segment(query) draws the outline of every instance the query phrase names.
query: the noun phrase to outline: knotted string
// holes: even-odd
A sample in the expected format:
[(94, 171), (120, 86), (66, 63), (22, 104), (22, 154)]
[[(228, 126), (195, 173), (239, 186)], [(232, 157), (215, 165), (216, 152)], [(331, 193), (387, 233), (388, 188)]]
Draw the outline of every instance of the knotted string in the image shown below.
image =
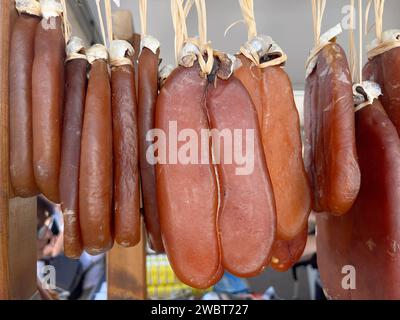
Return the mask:
[(400, 47), (400, 33), (395, 33), (386, 35), (383, 31), (383, 16), (384, 10), (385, 0), (369, 0), (366, 11), (366, 25), (368, 25), (368, 21), (370, 9), (372, 6), (372, 1), (374, 2), (375, 22), (375, 26), (376, 40), (373, 47), (368, 51), (368, 58), (371, 59), (377, 56), (395, 48)]
[[(214, 61), (213, 51), (209, 42), (207, 42), (207, 18), (206, 11), (205, 0), (195, 0), (196, 7), (198, 16), (198, 25), (199, 39), (189, 39), (189, 41), (196, 45), (200, 49), (200, 53), (198, 57), (199, 64), (202, 71), (206, 76), (211, 73), (213, 67)], [(207, 56), (207, 61), (205, 61), (203, 54), (205, 53)]]
[(243, 16), (244, 20), (248, 27), (248, 38), (249, 42), (252, 39), (257, 36), (257, 31), (254, 12), (254, 7), (253, 0), (239, 0), (239, 2)]
[(312, 0), (312, 7), (313, 23), (314, 37), (315, 47), (318, 47), (320, 44), (321, 31), (322, 21), (324, 14), (324, 13), (326, 6), (326, 0)]
[(185, 7), (183, 4), (185, 0), (171, 0), (171, 11), (172, 17), (175, 33), (175, 54), (176, 62), (178, 65), (179, 55), (185, 42), (188, 38), (188, 35), (186, 23), (186, 18), (195, 0), (187, 0)]
[[(240, 52), (250, 60), (251, 60), (256, 67), (261, 68), (266, 68), (272, 66), (280, 65), (284, 64), (287, 60), (287, 56), (269, 37), (268, 43), (266, 43), (264, 39), (260, 37), (259, 39), (255, 40), (257, 37), (257, 30), (254, 12), (254, 5), (253, 0), (239, 0), (240, 5), (243, 17), (248, 29), (248, 43), (240, 47)], [(250, 43), (254, 40), (257, 42), (261, 43), (267, 48), (276, 50), (276, 52), (272, 52), (279, 57), (275, 57), (269, 61), (261, 62), (259, 48), (259, 44)], [(227, 30), (229, 30), (233, 26), (242, 21), (240, 20), (233, 23)], [(264, 55), (268, 53), (265, 49), (262, 53)]]

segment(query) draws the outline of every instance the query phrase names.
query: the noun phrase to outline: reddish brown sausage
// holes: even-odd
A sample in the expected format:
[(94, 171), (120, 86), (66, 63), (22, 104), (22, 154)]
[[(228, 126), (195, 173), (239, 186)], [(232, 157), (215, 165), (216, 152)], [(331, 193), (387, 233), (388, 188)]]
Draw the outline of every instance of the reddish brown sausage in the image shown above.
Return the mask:
[[(230, 150), (224, 140), (219, 164), (217, 164), (220, 188), (220, 203), (218, 216), (223, 265), (226, 270), (240, 277), (247, 277), (254, 276), (261, 272), (269, 262), (271, 250), (276, 234), (276, 215), (273, 191), (265, 160), (256, 111), (248, 92), (239, 80), (232, 76), (227, 80), (218, 79), (214, 85), (210, 85), (207, 92), (207, 99), (206, 104), (210, 122), (210, 128), (220, 130), (228, 129), (234, 136), (236, 130), (241, 130), (242, 137), (240, 137), (243, 148), (248, 154), (246, 160), (249, 164), (252, 158), (254, 163), (253, 167), (248, 166), (248, 172), (238, 173), (239, 165), (225, 158), (225, 151), (229, 150), (233, 154), (238, 154), (237, 150)], [(254, 146), (253, 150), (249, 148), (247, 136), (249, 129), (253, 132), (252, 142)], [(235, 140), (232, 145), (236, 148)], [(219, 151), (214, 148), (214, 153)]]
[(353, 101), (351, 76), (345, 54), (342, 48), (337, 43), (329, 43), (319, 54), (317, 64), (313, 71), (306, 80), (305, 99), (304, 105), (305, 111), (305, 165), (310, 178), (314, 194), (314, 202), (313, 207), (315, 211), (320, 212), (326, 211), (339, 216), (348, 212), (354, 202), (360, 188), (360, 172), (357, 160), (355, 141), (355, 133)]
[[(400, 140), (395, 128), (377, 99), (373, 104), (365, 107), (356, 113), (356, 131), (357, 147), (362, 178), (360, 192), (352, 208), (345, 216), (335, 217), (331, 215), (322, 215), (317, 217), (317, 248), (318, 264), (322, 281), (329, 297), (336, 299), (400, 299), (400, 271), (399, 267), (400, 221), (400, 210), (399, 206), (400, 196)], [(352, 272), (356, 287), (351, 290), (347, 290), (341, 285), (350, 283), (343, 278), (351, 273), (350, 269), (343, 269), (344, 266), (354, 267)]]
[(138, 150), (137, 115), (135, 80), (134, 69), (132, 65), (125, 65), (117, 67), (113, 67), (111, 76), (112, 96), (113, 128), (114, 172), (114, 209), (115, 237), (118, 244), (127, 247), (135, 246), (140, 240), (141, 227), (140, 220), (140, 201), (138, 160), (139, 154)]
[(277, 236), (281, 239), (292, 240), (302, 231), (310, 213), (312, 197), (307, 175), (304, 166), (302, 155), (302, 145), (300, 133), (300, 122), (294, 99), (292, 86), (288, 76), (281, 66), (273, 66), (262, 69), (257, 68), (251, 61), (242, 55), (238, 55), (243, 65), (234, 73), (247, 89), (255, 105), (257, 110), (265, 156), (273, 188), (276, 205), (277, 221)]
[(366, 74), (366, 79), (376, 82), (381, 86), (382, 94), (379, 99), (392, 122), (393, 122), (399, 134), (400, 134), (400, 48), (395, 48), (373, 58), (366, 66), (369, 70), (373, 65), (373, 73)]
[[(168, 257), (174, 271), (181, 281), (193, 287), (200, 288), (208, 288), (217, 282), (222, 276), (221, 258), (217, 230), (218, 187), (214, 169), (209, 155), (207, 164), (162, 164), (158, 163), (156, 167), (157, 187), (157, 195), (162, 233), (165, 247)], [(169, 128), (170, 122), (176, 122), (178, 131), (184, 129), (192, 129), (200, 136), (202, 129), (208, 129), (207, 117), (204, 108), (204, 99), (207, 86), (207, 80), (200, 77), (200, 68), (197, 64), (190, 68), (179, 67), (172, 72), (163, 87), (157, 102), (156, 113), (156, 128), (164, 130), (167, 140), (167, 159), (176, 153), (168, 153), (168, 147), (174, 140), (168, 139), (170, 132)], [(180, 142), (176, 145), (180, 148), (185, 142)], [(157, 150), (159, 157), (161, 151)], [(161, 141), (160, 146), (164, 146)]]
[(62, 28), (61, 18), (57, 17), (50, 20), (43, 19), (43, 23), (38, 24), (36, 31), (35, 44), (35, 55), (32, 74), (32, 88), (33, 98), (32, 102), (33, 122), (33, 160), (36, 183), (41, 193), (50, 200), (57, 203), (59, 202), (59, 180), (61, 137), (61, 118), (64, 84), (63, 75), (64, 77), (65, 43)]
[(87, 71), (88, 63), (85, 58), (71, 60), (66, 62), (65, 69), (66, 76), (65, 91), (64, 119), (63, 128), (61, 157), (60, 178), (60, 199), (64, 217), (64, 252), (67, 257), (74, 258), (79, 258), (83, 250), (79, 220), (79, 175), (80, 161), (81, 141), (86, 92), (87, 82)]
[(11, 182), (15, 196), (26, 197), (30, 197), (36, 195), (38, 191), (35, 180), (33, 167), (32, 114), (32, 72), (34, 56), (35, 33), (37, 26), (40, 21), (39, 17), (22, 13), (17, 19), (13, 29), (10, 46), (10, 116), (10, 168)]
[(112, 141), (112, 127), (111, 94), (107, 63), (100, 59), (93, 62), (90, 73), (86, 98), (83, 129), (82, 133), (79, 198), (80, 221), (82, 233), (82, 237), (85, 250), (91, 254), (98, 254), (106, 251), (113, 246), (112, 221), (113, 168), (112, 157), (113, 152)]
[(144, 217), (150, 245), (155, 252), (164, 252), (164, 247), (162, 242), (156, 193), (156, 185), (155, 166), (149, 163), (146, 158), (146, 151), (153, 141), (147, 141), (146, 136), (150, 129), (154, 129), (155, 123), (155, 111), (158, 93), (158, 74), (159, 50), (156, 55), (148, 48), (144, 47), (139, 58), (138, 73), (138, 112), (140, 159), (140, 169), (144, 211)]
[(308, 226), (305, 226), (299, 234), (295, 238), (291, 240), (287, 240), (277, 239), (274, 244), (272, 250), (271, 267), (275, 270), (281, 272), (285, 272), (298, 262), (303, 254), (305, 248), (307, 243), (308, 230)]

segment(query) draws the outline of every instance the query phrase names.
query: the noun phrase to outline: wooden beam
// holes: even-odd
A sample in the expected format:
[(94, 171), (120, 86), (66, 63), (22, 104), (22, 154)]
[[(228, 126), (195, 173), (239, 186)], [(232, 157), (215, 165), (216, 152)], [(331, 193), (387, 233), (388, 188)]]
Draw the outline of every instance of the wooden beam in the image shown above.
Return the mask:
[(37, 236), (37, 197), (27, 199), (17, 198), (10, 200), (9, 205), (9, 268), (10, 272), (9, 279), (10, 286), (9, 293), (9, 298), (21, 300), (30, 299), (35, 293), (37, 289), (37, 244), (36, 240)]
[[(113, 300), (121, 299), (124, 300), (143, 300), (147, 298), (146, 269), (146, 236), (142, 220), (142, 234), (141, 241), (135, 248), (124, 248), (117, 245), (107, 254), (107, 271), (108, 299)], [(123, 11), (116, 11), (113, 15), (113, 22), (114, 38), (124, 40), (131, 42), (135, 49), (135, 55), (134, 59), (136, 67), (140, 46), (140, 35), (134, 34), (133, 23), (133, 18), (131, 12), (122, 10)]]
[(130, 248), (124, 248), (118, 245), (117, 245), (108, 253), (107, 260), (107, 272), (108, 294), (108, 299), (113, 300), (145, 300), (147, 297), (146, 272), (146, 244), (144, 227), (142, 230), (142, 238), (140, 243), (136, 247)]
[(36, 232), (37, 224), (36, 220), (37, 208), (36, 198), (26, 199), (17, 198), (10, 200), (11, 192), (9, 173), (9, 62), (9, 44), (11, 31), (17, 16), (13, 0), (0, 1), (0, 299), (29, 299), (36, 293)]
[(7, 0), (0, 3), (0, 299), (10, 299), (9, 260), (9, 249), (8, 245), (9, 231), (9, 205), (8, 201), (10, 184), (9, 179), (9, 144), (8, 127), (9, 123), (8, 110), (9, 99), (8, 95), (9, 57), (9, 47), (11, 16), (11, 1)]
[(130, 40), (132, 36), (135, 32), (134, 33), (133, 17), (131, 11), (127, 10), (117, 10), (119, 11), (114, 11), (112, 15), (113, 17), (113, 26), (114, 38), (118, 40)]

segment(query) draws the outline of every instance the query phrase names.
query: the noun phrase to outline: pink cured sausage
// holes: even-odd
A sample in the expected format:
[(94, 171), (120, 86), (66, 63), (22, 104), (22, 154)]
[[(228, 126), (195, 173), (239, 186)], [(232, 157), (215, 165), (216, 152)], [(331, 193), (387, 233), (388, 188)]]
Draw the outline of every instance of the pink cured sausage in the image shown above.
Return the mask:
[[(254, 162), (252, 167), (242, 173), (238, 174), (238, 165), (225, 159), (226, 144), (221, 151), (220, 164), (217, 165), (220, 187), (219, 231), (221, 238), (222, 259), (224, 268), (235, 275), (242, 277), (250, 277), (258, 274), (269, 264), (271, 249), (276, 237), (276, 214), (274, 197), (263, 149), (256, 111), (248, 92), (239, 80), (232, 76), (227, 80), (216, 80), (215, 85), (210, 85), (207, 92), (207, 108), (210, 121), (210, 127), (220, 131), (228, 129), (233, 135), (236, 130), (242, 131), (241, 143), (246, 149), (250, 147), (247, 137), (249, 129), (253, 134), (253, 149), (249, 151), (255, 153), (247, 158), (248, 162), (252, 157)], [(238, 142), (234, 141), (235, 148)]]
[[(209, 164), (157, 164), (156, 168), (157, 188), (157, 194), (162, 234), (167, 255), (174, 271), (181, 281), (195, 288), (207, 288), (213, 285), (221, 278), (223, 271), (222, 267), (217, 229), (218, 188), (214, 168), (209, 157)], [(207, 117), (204, 108), (204, 99), (207, 86), (207, 80), (200, 77), (200, 68), (196, 63), (192, 68), (177, 67), (168, 78), (162, 89), (157, 102), (156, 113), (156, 128), (163, 130), (168, 138), (170, 132), (169, 127), (171, 122), (176, 122), (178, 130), (191, 128), (200, 136), (201, 129), (208, 129)], [(174, 141), (167, 140), (167, 147)], [(184, 142), (178, 142), (178, 148), (182, 146)]]

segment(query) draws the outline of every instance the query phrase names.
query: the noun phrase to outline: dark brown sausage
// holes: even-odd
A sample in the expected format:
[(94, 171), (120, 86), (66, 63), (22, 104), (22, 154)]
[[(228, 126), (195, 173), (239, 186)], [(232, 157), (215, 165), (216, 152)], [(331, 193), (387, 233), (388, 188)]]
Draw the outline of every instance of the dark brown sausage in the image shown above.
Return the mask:
[(34, 172), (37, 185), (41, 193), (53, 202), (59, 203), (59, 180), (61, 137), (61, 119), (64, 82), (63, 77), (64, 71), (65, 49), (65, 43), (63, 35), (61, 17), (44, 20), (39, 24), (36, 30), (35, 45), (35, 55), (32, 74), (32, 82), (33, 102), (32, 106), (33, 118), (33, 154)]
[(344, 50), (337, 43), (330, 43), (323, 48), (319, 54), (317, 64), (313, 71), (306, 80), (304, 108), (305, 118), (304, 128), (305, 132), (305, 144), (304, 149), (306, 169), (309, 175), (314, 195), (313, 209), (318, 212), (329, 212), (333, 214), (340, 215), (347, 213), (356, 199), (360, 185), (360, 172), (357, 160), (357, 155), (355, 141), (355, 129), (351, 75)]
[[(222, 270), (217, 225), (218, 189), (214, 168), (209, 155), (207, 164), (185, 164), (177, 163), (157, 164), (156, 168), (157, 186), (157, 195), (162, 233), (166, 251), (173, 270), (182, 282), (196, 288), (208, 288), (217, 282), (222, 276)], [(186, 129), (192, 129), (200, 136), (202, 129), (208, 129), (208, 123), (206, 114), (203, 108), (207, 84), (207, 80), (200, 77), (200, 69), (197, 63), (191, 68), (179, 67), (172, 72), (163, 87), (157, 102), (156, 113), (156, 127), (166, 133), (167, 150), (166, 155), (169, 159), (168, 146), (174, 142), (168, 139), (170, 132), (169, 125), (176, 121), (177, 130)], [(180, 148), (185, 142), (178, 142), (177, 147)], [(175, 149), (171, 156), (177, 154)], [(161, 149), (157, 151), (160, 157)], [(160, 146), (164, 146), (161, 141)]]
[(124, 66), (113, 67), (111, 76), (112, 98), (113, 128), (114, 172), (114, 211), (115, 233), (116, 242), (125, 247), (135, 246), (140, 240), (141, 227), (140, 212), (139, 165), (138, 160), (139, 156), (138, 135), (137, 128), (138, 124), (137, 119), (137, 111), (135, 81), (134, 69), (132, 65), (122, 65)]
[[(383, 299), (400, 299), (400, 271), (399, 267), (400, 225), (400, 140), (395, 127), (384, 110), (377, 98), (373, 104), (365, 107), (356, 113), (356, 137), (360, 168), (362, 176), (360, 192), (352, 208), (345, 216), (337, 217), (327, 214), (317, 216), (317, 248), (318, 264), (322, 281), (329, 297), (336, 299), (365, 299), (370, 300)], [(349, 284), (348, 275), (354, 275), (355, 288), (349, 290), (341, 284)], [(350, 269), (344, 269), (345, 266), (350, 266)]]
[(11, 182), (15, 195), (21, 197), (30, 197), (38, 194), (38, 189), (36, 185), (33, 166), (32, 111), (32, 72), (34, 56), (35, 33), (37, 26), (40, 21), (39, 17), (22, 13), (17, 19), (13, 29), (10, 46), (10, 120), (10, 168)]
[(79, 220), (79, 173), (80, 161), (81, 141), (87, 82), (87, 71), (88, 63), (85, 58), (71, 60), (66, 62), (65, 71), (66, 75), (64, 115), (61, 158), (60, 177), (60, 197), (64, 218), (64, 252), (67, 257), (74, 258), (79, 258), (83, 250)]
[(400, 48), (394, 48), (375, 57), (365, 66), (369, 69), (373, 68), (373, 73), (366, 74), (366, 79), (376, 82), (381, 86), (382, 94), (379, 99), (392, 122), (393, 122), (399, 134), (400, 134), (400, 61)]
[(82, 133), (81, 154), (79, 197), (80, 222), (84, 247), (87, 252), (91, 254), (100, 254), (110, 249), (113, 245), (112, 222), (113, 168), (112, 157), (112, 127), (111, 94), (107, 63), (100, 59), (93, 62), (90, 73), (86, 98), (83, 129)]
[(146, 151), (152, 143), (152, 141), (147, 141), (146, 136), (150, 129), (154, 129), (155, 123), (155, 112), (158, 93), (158, 74), (159, 52), (155, 54), (149, 49), (144, 47), (139, 58), (138, 73), (138, 113), (140, 157), (140, 169), (145, 223), (151, 248), (157, 252), (164, 252), (164, 247), (162, 241), (159, 218), (157, 198), (156, 197), (156, 185), (155, 166), (149, 163), (146, 158)]
[[(240, 174), (237, 171), (240, 166), (234, 162), (230, 163), (225, 157), (226, 145), (224, 140), (219, 165), (217, 162), (220, 190), (220, 202), (218, 216), (222, 255), (222, 264), (226, 270), (240, 277), (248, 277), (257, 275), (269, 264), (271, 251), (276, 235), (276, 216), (274, 196), (264, 154), (255, 106), (243, 84), (233, 76), (226, 80), (217, 79), (215, 85), (210, 85), (207, 92), (207, 99), (206, 103), (211, 129), (224, 130), (228, 129), (234, 138), (235, 130), (241, 130), (240, 142), (247, 155), (246, 160), (248, 164), (253, 163), (252, 167)], [(251, 129), (253, 133), (253, 149), (249, 149), (247, 134)], [(243, 150), (231, 149), (230, 153), (235, 154)], [(231, 146), (237, 146), (235, 140)]]

